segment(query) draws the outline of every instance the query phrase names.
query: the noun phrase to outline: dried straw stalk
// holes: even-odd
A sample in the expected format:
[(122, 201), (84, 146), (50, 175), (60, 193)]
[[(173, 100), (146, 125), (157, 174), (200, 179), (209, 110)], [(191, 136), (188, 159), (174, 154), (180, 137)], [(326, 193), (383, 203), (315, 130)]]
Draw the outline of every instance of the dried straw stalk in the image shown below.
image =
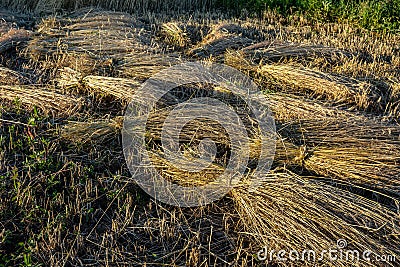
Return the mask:
[(136, 53), (131, 53), (133, 54), (128, 54), (123, 57), (119, 59), (115, 66), (115, 70), (118, 75), (125, 78), (134, 78), (140, 80), (145, 80), (149, 78), (155, 74), (171, 66), (183, 63), (183, 61), (178, 54), (158, 54)]

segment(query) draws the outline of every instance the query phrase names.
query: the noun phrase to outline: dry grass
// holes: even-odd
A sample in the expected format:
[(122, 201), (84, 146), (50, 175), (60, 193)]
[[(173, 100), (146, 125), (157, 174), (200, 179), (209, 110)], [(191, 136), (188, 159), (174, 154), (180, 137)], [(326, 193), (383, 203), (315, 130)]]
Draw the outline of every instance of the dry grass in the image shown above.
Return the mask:
[[(318, 24), (312, 27), (295, 16), (289, 20), (267, 13), (264, 20), (228, 19), (222, 14), (193, 14), (178, 17), (156, 14), (136, 15), (83, 8), (67, 15), (45, 18), (37, 24), (27, 48), (19, 54), (24, 45), (16, 43), (16, 49), (1, 56), (0, 76), (3, 84), (0, 88), (1, 107), (0, 142), (0, 223), (6, 230), (0, 229), (0, 260), (12, 265), (40, 263), (53, 266), (107, 265), (236, 266), (256, 266), (261, 264), (253, 255), (265, 244), (270, 250), (313, 249), (319, 251), (336, 247), (336, 239), (343, 238), (349, 242), (349, 249), (370, 250), (375, 254), (400, 255), (399, 186), (400, 130), (393, 120), (399, 115), (398, 35), (379, 35), (346, 25)], [(253, 192), (247, 191), (246, 176), (224, 199), (204, 207), (187, 209), (168, 206), (151, 199), (132, 181), (123, 156), (120, 134), (123, 126), (123, 108), (143, 81), (169, 66), (204, 57), (221, 62), (223, 53), (226, 63), (251, 75), (265, 92), (268, 103), (275, 116), (278, 130), (277, 150), (272, 171), (265, 175), (263, 184)], [(199, 160), (201, 139), (210, 138), (218, 145), (217, 159), (200, 172), (191, 172), (180, 169), (170, 162), (160, 145), (162, 128), (172, 106), (194, 97), (211, 96), (232, 106), (246, 127), (250, 138), (250, 159), (246, 169), (250, 174), (260, 156), (260, 132), (242, 102), (222, 88), (192, 84), (178, 87), (150, 114), (146, 126), (146, 148), (157, 171), (169, 181), (185, 186), (211, 184), (225, 170), (232, 147), (223, 127), (214, 121), (201, 118), (189, 122), (180, 134), (180, 149), (187, 160)], [(77, 1), (32, 1), (28, 3), (22, 0), (14, 3), (39, 10), (79, 5)], [(118, 3), (118, 8), (132, 9), (167, 6), (169, 2), (137, 2)], [(318, 265), (311, 262), (295, 262), (292, 266), (349, 266), (350, 262), (326, 260)], [(32, 85), (26, 72), (44, 75), (31, 80), (47, 81), (45, 85)], [(360, 261), (353, 266), (374, 266), (378, 264)], [(39, 113), (20, 108), (38, 106)], [(79, 112), (83, 98), (88, 99), (84, 106), (86, 112)], [(90, 95), (111, 96), (90, 101)], [(291, 263), (274, 261), (270, 263), (290, 267)], [(24, 124), (34, 116), (35, 126)], [(101, 2), (100, 5), (115, 6), (116, 2)], [(59, 123), (63, 124), (59, 135), (55, 135)], [(188, 5), (189, 1), (181, 1), (178, 5)]]

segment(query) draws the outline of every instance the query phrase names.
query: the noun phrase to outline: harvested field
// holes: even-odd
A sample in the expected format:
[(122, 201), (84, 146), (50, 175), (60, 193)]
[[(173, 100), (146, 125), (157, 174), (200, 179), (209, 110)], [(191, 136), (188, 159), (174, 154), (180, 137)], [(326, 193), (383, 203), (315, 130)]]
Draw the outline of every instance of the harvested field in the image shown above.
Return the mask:
[[(74, 11), (49, 16), (35, 12), (30, 16), (1, 11), (0, 40), (0, 266), (361, 266), (397, 266), (400, 258), (400, 128), (399, 124), (400, 76), (399, 34), (393, 33), (378, 34), (347, 24), (312, 23), (305, 18), (286, 18), (270, 12), (256, 19), (201, 12), (186, 15), (162, 13), (131, 14), (94, 8), (77, 9), (82, 3), (78, 1), (36, 1), (24, 4), (33, 11), (76, 7)], [(165, 180), (164, 188), (171, 184), (192, 190), (209, 186), (218, 192), (233, 184), (225, 196), (206, 205), (195, 207), (170, 205), (148, 195), (146, 187), (134, 178), (126, 151), (132, 149), (135, 153), (132, 157), (148, 155), (148, 162), (137, 170), (144, 178), (156, 173)], [(148, 79), (174, 65), (199, 61), (205, 66), (222, 62), (250, 77), (262, 92), (257, 98), (269, 110), (252, 110), (246, 99), (229, 89), (229, 85), (243, 86), (236, 78), (221, 84), (194, 82), (177, 85), (173, 80), (185, 81), (197, 76), (193, 69)], [(130, 4), (112, 1), (98, 6), (125, 10), (142, 9), (162, 10), (168, 5), (149, 1), (142, 5), (137, 1)], [(144, 90), (158, 84), (175, 86), (154, 102), (154, 92)], [(197, 99), (211, 99), (230, 107), (222, 113), (217, 107), (205, 109)], [(266, 132), (256, 113), (273, 114), (274, 122)], [(300, 252), (297, 259), (283, 260), (277, 254), (279, 250)], [(370, 258), (348, 259), (345, 251), (369, 252)], [(134, 145), (135, 133), (144, 134), (138, 145), (126, 148), (126, 132)], [(332, 261), (320, 252), (338, 249), (342, 256)], [(246, 159), (239, 174), (229, 168), (241, 162), (241, 156)], [(260, 172), (258, 164), (270, 161), (271, 171)], [(189, 120), (191, 114), (215, 114), (219, 120), (202, 116)], [(131, 103), (140, 97), (147, 114)], [(262, 259), (259, 253), (265, 246), (272, 255)], [(251, 178), (258, 175), (261, 182), (253, 189)], [(177, 9), (185, 9), (191, 4), (184, 0)], [(264, 152), (266, 142), (274, 155)], [(375, 260), (384, 255), (388, 258), (385, 262)], [(191, 106), (190, 115), (182, 108)], [(205, 197), (199, 193), (199, 205)], [(304, 250), (309, 255), (301, 259)]]

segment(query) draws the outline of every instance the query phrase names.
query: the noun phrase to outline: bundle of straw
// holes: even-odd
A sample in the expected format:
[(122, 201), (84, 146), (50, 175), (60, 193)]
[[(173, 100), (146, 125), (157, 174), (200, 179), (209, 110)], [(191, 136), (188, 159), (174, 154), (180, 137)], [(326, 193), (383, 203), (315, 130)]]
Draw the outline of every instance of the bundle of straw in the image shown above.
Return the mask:
[(240, 49), (250, 45), (255, 41), (242, 35), (247, 30), (243, 28), (233, 24), (217, 24), (207, 36), (197, 45), (193, 48), (188, 51), (188, 55), (203, 58), (211, 56), (218, 56), (230, 49)]
[(17, 85), (15, 86), (0, 86), (0, 99), (11, 101), (15, 101), (29, 107), (37, 107), (46, 113), (54, 113), (65, 114), (69, 115), (81, 108), (82, 102), (80, 98), (76, 98), (59, 93), (55, 88), (47, 86), (25, 85)]
[(334, 76), (318, 71), (302, 67), (296, 67), (288, 65), (263, 65), (258, 72), (271, 82), (286, 89), (290, 92), (300, 94), (310, 95), (317, 98), (323, 98), (329, 101), (333, 101), (336, 103), (343, 103), (355, 106), (357, 109), (366, 110), (377, 105), (381, 110), (382, 108), (379, 96), (374, 94), (373, 88), (370, 84), (347, 79), (338, 76)]
[(99, 92), (103, 93), (107, 95), (111, 95), (125, 102), (129, 102), (132, 98), (137, 88), (140, 87), (141, 83), (135, 80), (131, 79), (115, 78), (99, 76), (86, 76), (82, 81), (84, 86), (95, 92)]
[(102, 95), (111, 96), (117, 99), (126, 104), (131, 100), (137, 88), (141, 86), (141, 83), (134, 79), (114, 78), (113, 77), (97, 76), (90, 75), (86, 76), (79, 72), (70, 68), (63, 68), (59, 70), (58, 78), (56, 80), (58, 87), (65, 89), (71, 90), (75, 89), (80, 90), (82, 89), (95, 94)]
[(300, 66), (300, 67), (284, 64), (274, 64), (258, 65), (246, 58), (243, 52), (238, 52), (228, 51), (225, 55), (225, 63), (246, 73), (254, 77), (263, 87), (273, 89), (277, 91), (284, 91), (298, 95), (305, 95), (314, 98), (321, 98), (329, 101), (334, 104), (344, 104), (350, 109), (380, 111), (384, 110), (386, 97), (381, 96), (377, 89), (371, 84), (353, 79), (347, 78), (337, 75), (332, 75)]
[(29, 40), (32, 33), (26, 30), (11, 29), (6, 33), (1, 35), (0, 38), (0, 53), (2, 53), (15, 47), (22, 42), (25, 42)]
[[(122, 84), (131, 84), (134, 88), (140, 83), (137, 81), (143, 81), (166, 68), (182, 63), (184, 62), (177, 54), (146, 54), (128, 54), (112, 62), (109, 61), (108, 64), (112, 64), (113, 71), (121, 78), (125, 78), (119, 80), (116, 78), (94, 75), (90, 75), (93, 71), (93, 69), (98, 69), (103, 64), (97, 65), (90, 65), (89, 69), (82, 68), (82, 65), (71, 67), (64, 67), (59, 69), (56, 81), (62, 88), (71, 88), (75, 87), (81, 83), (86, 79), (88, 85), (93, 84), (100, 81), (103, 85), (111, 87), (116, 86), (118, 87), (118, 81)], [(132, 91), (128, 89), (126, 93), (128, 96)], [(128, 88), (128, 86), (124, 86), (124, 88)]]
[(183, 61), (178, 54), (159, 54), (137, 53), (133, 53), (131, 54), (127, 54), (120, 58), (118, 60), (115, 65), (115, 72), (120, 76), (126, 78), (135, 78), (141, 80), (145, 80), (149, 78), (155, 74), (171, 66), (183, 63)]
[[(388, 198), (393, 205), (399, 201), (391, 196), (399, 196), (400, 188), (400, 165), (399, 167), (400, 154), (399, 150), (395, 151), (383, 150), (379, 147), (367, 146), (356, 146), (346, 147), (335, 145), (329, 145), (313, 146), (304, 144), (299, 146), (287, 141), (287, 139), (279, 139), (277, 145), (274, 161), (274, 166), (290, 167), (290, 169), (299, 169), (303, 172), (306, 171), (339, 184), (354, 186), (365, 191), (372, 192), (383, 199)], [(259, 147), (253, 147), (255, 156)]]
[(77, 13), (61, 19), (53, 19), (43, 21), (39, 28), (40, 35), (35, 36), (26, 49), (26, 54), (36, 61), (49, 61), (54, 63), (57, 67), (62, 66), (74, 68), (86, 74), (90, 74), (97, 71), (97, 73), (111, 72), (112, 68), (113, 60), (129, 53), (136, 53), (139, 51), (155, 51), (155, 48), (160, 48), (152, 40), (150, 32), (146, 31), (141, 23), (128, 14), (113, 12), (95, 11), (89, 12), (85, 14)]
[(44, 53), (64, 52), (69, 53), (75, 52), (80, 53), (87, 53), (91, 55), (103, 56), (108, 55), (116, 55), (133, 51), (147, 49), (151, 42), (151, 37), (149, 32), (143, 30), (141, 23), (136, 21), (134, 17), (126, 13), (112, 12), (102, 11), (96, 10), (83, 14), (78, 11), (68, 17), (47, 21), (43, 21), (38, 30), (41, 34), (30, 45), (30, 51), (37, 51), (39, 54)]
[[(283, 153), (287, 153), (290, 162), (295, 162), (303, 167), (320, 175), (373, 188), (377, 188), (393, 194), (399, 194), (400, 184), (400, 130), (398, 126), (385, 123), (381, 121), (334, 108), (328, 108), (311, 101), (285, 95), (279, 95), (267, 94), (270, 106), (281, 125), (279, 130), (284, 137), (295, 144), (303, 144), (306, 148), (299, 155), (300, 147), (295, 148), (289, 145)], [(299, 152), (287, 152), (291, 150)]]
[[(298, 250), (301, 258), (301, 251), (308, 250), (320, 251), (331, 249), (338, 249), (336, 241), (343, 238), (348, 242), (348, 246), (342, 250), (351, 250), (356, 249), (360, 251), (370, 250), (373, 255), (389, 254), (394, 255), (399, 255), (399, 241), (398, 236), (400, 229), (400, 221), (397, 213), (391, 211), (375, 202), (346, 191), (325, 184), (311, 178), (301, 177), (293, 173), (285, 171), (273, 171), (266, 176), (264, 184), (251, 193), (244, 187), (237, 187), (231, 191), (231, 195), (235, 202), (239, 213), (250, 235), (259, 242), (260, 246), (267, 246), (269, 251), (290, 250)], [(325, 266), (348, 266), (349, 262), (344, 260), (332, 261), (325, 259), (318, 263)], [(373, 262), (365, 261), (361, 259), (356, 266), (376, 266)], [(271, 264), (276, 261), (276, 255)]]
[(117, 117), (112, 119), (89, 122), (78, 122), (70, 121), (61, 131), (61, 137), (67, 140), (72, 140), (75, 142), (84, 144), (90, 142), (103, 143), (109, 140), (114, 138), (121, 131), (122, 125), (123, 117)]
[(376, 189), (394, 194), (400, 195), (400, 168), (399, 164), (400, 160), (400, 153), (397, 151), (382, 151), (381, 149), (364, 147), (345, 148), (341, 147), (317, 147), (310, 152), (305, 157), (303, 164), (305, 168), (318, 174), (323, 176), (336, 178), (346, 182), (351, 182), (359, 185)]
[(241, 50), (244, 54), (246, 58), (250, 59), (255, 62), (275, 62), (285, 58), (305, 58), (309, 59), (321, 57), (331, 57), (336, 55), (341, 56), (339, 55), (351, 56), (347, 52), (339, 50), (335, 48), (318, 45), (308, 44), (289, 43), (277, 41), (265, 41), (260, 43), (259, 43), (246, 47)]
[(191, 41), (184, 29), (180, 28), (178, 24), (173, 22), (168, 22), (170, 23), (166, 23), (162, 24), (161, 34), (164, 36), (166, 42), (171, 45), (177, 48), (183, 48), (187, 46), (191, 43)]
[(267, 94), (268, 104), (275, 115), (275, 119), (284, 124), (286, 128), (293, 127), (301, 133), (296, 136), (302, 138), (314, 145), (339, 145), (346, 146), (346, 144), (352, 144), (356, 145), (369, 143), (374, 146), (381, 145), (382, 149), (394, 148), (400, 144), (400, 130), (398, 125), (385, 122), (378, 117), (371, 117), (333, 107), (327, 107), (316, 101), (309, 100), (291, 95), (277, 94)]

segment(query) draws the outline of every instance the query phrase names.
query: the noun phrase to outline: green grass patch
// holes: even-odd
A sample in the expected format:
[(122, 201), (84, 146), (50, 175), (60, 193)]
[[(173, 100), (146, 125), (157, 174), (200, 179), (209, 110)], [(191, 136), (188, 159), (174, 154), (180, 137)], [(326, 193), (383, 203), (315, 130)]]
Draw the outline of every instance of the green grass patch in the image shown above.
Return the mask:
[(341, 0), (325, 0), (323, 1), (315, 0), (253, 0), (249, 1), (243, 0), (221, 0), (218, 4), (231, 9), (239, 10), (246, 9), (253, 13), (262, 14), (263, 11), (270, 10), (274, 10), (283, 15), (288, 16), (296, 14), (304, 16), (312, 20), (330, 22), (341, 22), (346, 21), (367, 29), (377, 31), (399, 31), (400, 27), (400, 0), (386, 0), (382, 1), (376, 0), (366, 0), (362, 1), (356, 0), (347, 1)]

